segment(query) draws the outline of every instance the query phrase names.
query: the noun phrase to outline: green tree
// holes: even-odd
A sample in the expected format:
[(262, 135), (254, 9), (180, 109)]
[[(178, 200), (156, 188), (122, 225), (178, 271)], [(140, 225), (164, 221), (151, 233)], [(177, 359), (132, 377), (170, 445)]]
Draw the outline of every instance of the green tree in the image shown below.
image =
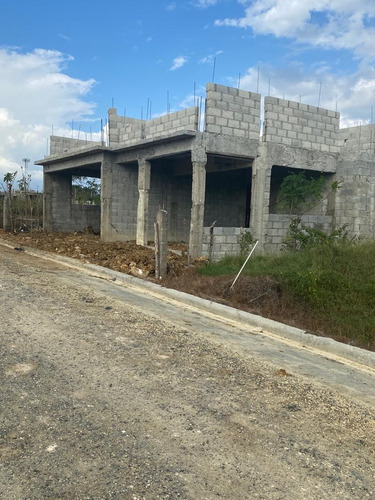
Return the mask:
[(329, 189), (324, 197), (327, 183), (326, 178), (322, 175), (316, 178), (307, 176), (305, 172), (301, 172), (297, 174), (292, 173), (285, 177), (282, 182), (278, 199), (278, 203), (281, 208), (288, 210), (289, 214), (295, 214), (290, 219), (290, 223), (287, 234), (283, 241), (283, 245), (287, 250), (298, 251), (309, 246), (331, 243), (338, 240), (347, 241), (348, 239), (347, 225), (342, 226), (328, 234), (318, 229), (302, 223), (302, 215), (308, 210), (320, 203), (331, 193), (336, 191), (341, 188), (341, 183), (337, 181), (332, 182)]
[(322, 200), (324, 191), (326, 184), (326, 178), (322, 175), (317, 178), (307, 176), (305, 172), (300, 172), (297, 174), (293, 172), (284, 178), (282, 182), (278, 199), (278, 203), (280, 207), (287, 210), (289, 214), (295, 214), (302, 215), (302, 213), (316, 204), (317, 202)]
[(82, 204), (89, 204), (100, 205), (100, 183), (97, 179), (84, 177), (85, 176), (74, 176), (72, 180), (72, 185), (73, 189), (74, 199), (77, 203)]

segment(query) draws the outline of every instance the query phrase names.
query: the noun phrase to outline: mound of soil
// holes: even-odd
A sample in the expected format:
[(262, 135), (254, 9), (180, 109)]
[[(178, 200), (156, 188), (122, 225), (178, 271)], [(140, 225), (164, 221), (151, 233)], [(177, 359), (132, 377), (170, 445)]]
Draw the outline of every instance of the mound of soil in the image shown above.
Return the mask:
[[(142, 277), (152, 277), (155, 273), (155, 258), (154, 249), (137, 245), (134, 241), (108, 243), (101, 241), (99, 236), (90, 232), (76, 232), (72, 234), (55, 232), (51, 233), (37, 232), (12, 234), (0, 232), (1, 237), (11, 241), (19, 247), (26, 246), (79, 259), (83, 261), (109, 268), (113, 270)], [(186, 248), (184, 252), (168, 252), (168, 270), (171, 275), (181, 274), (182, 270), (187, 265)]]

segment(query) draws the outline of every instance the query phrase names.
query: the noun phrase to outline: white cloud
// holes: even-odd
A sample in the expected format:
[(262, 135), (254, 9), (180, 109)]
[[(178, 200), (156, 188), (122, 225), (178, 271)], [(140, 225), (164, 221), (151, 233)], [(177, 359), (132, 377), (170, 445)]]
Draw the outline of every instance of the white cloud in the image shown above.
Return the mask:
[(177, 3), (173, 2), (171, 3), (166, 6), (166, 10), (168, 11), (172, 11), (176, 9), (176, 4)]
[(178, 56), (180, 57), (176, 57), (173, 61), (173, 64), (170, 69), (172, 71), (173, 71), (182, 67), (186, 64), (187, 60), (187, 58), (183, 56)]
[[(320, 106), (332, 110), (337, 110), (341, 113), (341, 127), (351, 126), (370, 122), (372, 113), (372, 107), (375, 107), (375, 68), (364, 65), (353, 74), (347, 75), (332, 73), (330, 67), (323, 62), (319, 65), (311, 68), (307, 73), (301, 64), (294, 63), (282, 70), (269, 66), (264, 65), (260, 68), (259, 91), (262, 95), (268, 95), (269, 88), (271, 96), (283, 98), (316, 106), (319, 100), (320, 85), (321, 85)], [(258, 67), (251, 67), (241, 78), (241, 88), (255, 92), (258, 85)], [(237, 86), (239, 78), (234, 78), (229, 81), (232, 86)]]
[(185, 96), (185, 97), (179, 104), (179, 108), (183, 109), (186, 108), (199, 105), (200, 99), (201, 97), (205, 98), (206, 91), (205, 87), (201, 85), (200, 85), (195, 88), (195, 95), (194, 92), (193, 92)]
[(239, 18), (228, 18), (214, 22), (219, 26), (229, 26), (243, 28), (251, 28), (255, 34), (269, 34), (279, 37), (291, 38), (301, 43), (306, 43), (313, 46), (331, 49), (347, 49), (352, 51), (361, 58), (375, 58), (375, 45), (373, 41), (375, 34), (375, 4), (373, 0), (320, 0), (257, 0), (253, 1), (243, 0), (237, 0), (245, 6), (244, 16)]
[(0, 182), (6, 172), (16, 170), (23, 157), (27, 157), (31, 159), (29, 170), (32, 175), (33, 183), (41, 189), (42, 185), (42, 177), (41, 168), (33, 165), (34, 161), (42, 158), (47, 152), (47, 142), (53, 125), (55, 133), (63, 135), (71, 135), (66, 123), (77, 122), (93, 116), (95, 105), (91, 102), (84, 100), (94, 85), (94, 80), (82, 80), (68, 76), (63, 70), (72, 58), (57, 51), (39, 49), (26, 53), (14, 48), (1, 48), (0, 53)]
[(201, 64), (212, 64), (217, 56), (223, 53), (223, 52), (221, 49), (213, 54), (210, 54), (200, 59), (199, 62)]
[(218, 0), (197, 0), (196, 5), (201, 8), (206, 8), (217, 4), (218, 2)]

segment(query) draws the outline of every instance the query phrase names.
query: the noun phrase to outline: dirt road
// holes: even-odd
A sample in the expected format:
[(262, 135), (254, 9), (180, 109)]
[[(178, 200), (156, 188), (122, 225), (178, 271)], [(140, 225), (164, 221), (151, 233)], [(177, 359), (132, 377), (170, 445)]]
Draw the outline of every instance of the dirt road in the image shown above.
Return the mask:
[(0, 426), (0, 498), (5, 500), (22, 499), (242, 499), (362, 499), (375, 497), (375, 424), (373, 407), (306, 378), (282, 366), (264, 362), (230, 346), (220, 345), (186, 325), (150, 315), (142, 306), (142, 301), (129, 303), (118, 294), (109, 292), (110, 283), (103, 286), (74, 270), (0, 247), (0, 387), (1, 403)]

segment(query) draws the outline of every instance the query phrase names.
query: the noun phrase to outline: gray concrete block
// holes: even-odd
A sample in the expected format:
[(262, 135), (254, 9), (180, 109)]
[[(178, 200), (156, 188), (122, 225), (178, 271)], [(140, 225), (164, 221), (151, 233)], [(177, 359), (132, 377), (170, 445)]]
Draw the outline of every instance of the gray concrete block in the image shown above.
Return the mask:
[(228, 126), (232, 128), (238, 128), (236, 129), (240, 128), (240, 122), (236, 120), (228, 120)]
[(211, 124), (207, 124), (207, 132), (209, 132), (215, 134), (220, 134), (221, 132), (221, 128), (220, 126)]
[[(221, 117), (227, 119), (233, 119), (234, 117), (234, 112), (230, 110), (225, 110), (221, 111)], [(242, 115), (241, 113), (241, 117), (242, 119)]]
[(225, 135), (233, 136), (233, 129), (231, 128), (222, 126), (221, 128), (221, 132)]
[(237, 129), (233, 129), (233, 134), (235, 137), (239, 137), (243, 138), (246, 137), (246, 132), (245, 130)]
[(230, 104), (235, 102), (235, 100), (234, 96), (233, 96), (229, 94), (223, 94), (222, 97), (222, 101), (229, 103), (230, 103)]

